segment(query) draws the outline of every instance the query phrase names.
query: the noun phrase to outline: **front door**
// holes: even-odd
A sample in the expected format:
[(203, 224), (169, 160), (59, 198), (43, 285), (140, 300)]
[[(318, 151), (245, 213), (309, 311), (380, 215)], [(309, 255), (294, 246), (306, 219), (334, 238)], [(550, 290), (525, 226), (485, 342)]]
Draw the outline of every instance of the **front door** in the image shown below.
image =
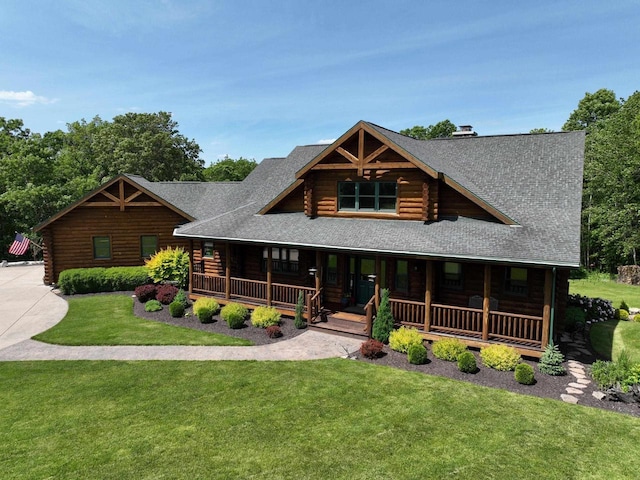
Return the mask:
[(375, 282), (370, 280), (369, 276), (375, 274), (375, 259), (363, 257), (355, 257), (355, 286), (356, 304), (363, 305), (367, 303), (375, 293)]

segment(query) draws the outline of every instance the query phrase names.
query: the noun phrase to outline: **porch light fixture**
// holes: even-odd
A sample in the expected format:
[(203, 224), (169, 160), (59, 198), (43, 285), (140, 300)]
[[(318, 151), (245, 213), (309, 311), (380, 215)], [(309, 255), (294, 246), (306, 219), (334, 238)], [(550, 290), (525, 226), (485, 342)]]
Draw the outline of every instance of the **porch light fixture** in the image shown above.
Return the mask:
[(317, 273), (317, 269), (316, 267), (312, 267), (308, 269), (309, 275), (315, 277)]
[(369, 275), (368, 276), (368, 281), (374, 283), (376, 279), (376, 275), (375, 274), (371, 274)]

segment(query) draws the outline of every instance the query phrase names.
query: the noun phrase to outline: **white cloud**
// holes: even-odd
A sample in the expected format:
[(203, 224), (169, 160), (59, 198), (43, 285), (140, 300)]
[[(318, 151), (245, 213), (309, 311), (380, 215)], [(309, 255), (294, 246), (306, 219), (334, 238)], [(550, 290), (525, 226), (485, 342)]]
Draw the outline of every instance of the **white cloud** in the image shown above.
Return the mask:
[(57, 99), (49, 99), (45, 97), (36, 95), (31, 91), (23, 91), (21, 92), (0, 90), (0, 102), (14, 105), (21, 107), (30, 106), (37, 103), (44, 104), (54, 103)]
[(321, 139), (317, 141), (317, 144), (332, 144), (336, 139), (334, 138), (332, 139)]

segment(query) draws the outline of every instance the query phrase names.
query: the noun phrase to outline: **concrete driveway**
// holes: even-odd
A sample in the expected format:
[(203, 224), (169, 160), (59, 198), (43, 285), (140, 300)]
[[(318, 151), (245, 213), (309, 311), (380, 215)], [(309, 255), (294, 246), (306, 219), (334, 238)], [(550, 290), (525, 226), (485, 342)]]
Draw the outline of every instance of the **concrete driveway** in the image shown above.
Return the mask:
[(0, 267), (0, 350), (28, 339), (58, 323), (65, 315), (68, 309), (67, 302), (55, 295), (51, 288), (43, 284), (44, 269), (43, 265), (27, 265), (23, 266)]

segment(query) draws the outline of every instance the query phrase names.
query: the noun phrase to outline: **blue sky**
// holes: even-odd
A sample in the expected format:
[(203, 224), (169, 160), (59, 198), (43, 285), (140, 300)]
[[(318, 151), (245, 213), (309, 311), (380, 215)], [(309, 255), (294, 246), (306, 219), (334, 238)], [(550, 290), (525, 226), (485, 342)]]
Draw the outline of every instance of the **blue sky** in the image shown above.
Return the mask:
[(640, 3), (636, 1), (442, 2), (402, 1), (326, 1), (72, 0), (46, 1), (0, 0), (0, 117), (24, 119), (25, 126), (38, 133), (65, 128), (67, 123), (97, 115), (106, 120), (127, 112), (171, 111), (182, 134), (199, 142), (207, 164), (224, 156), (254, 158), (285, 156), (296, 146), (335, 139), (361, 119), (395, 130), (449, 119), (457, 124), (471, 124), (480, 135), (527, 132), (540, 126), (558, 131), (584, 94), (606, 87), (625, 99), (640, 87)]

